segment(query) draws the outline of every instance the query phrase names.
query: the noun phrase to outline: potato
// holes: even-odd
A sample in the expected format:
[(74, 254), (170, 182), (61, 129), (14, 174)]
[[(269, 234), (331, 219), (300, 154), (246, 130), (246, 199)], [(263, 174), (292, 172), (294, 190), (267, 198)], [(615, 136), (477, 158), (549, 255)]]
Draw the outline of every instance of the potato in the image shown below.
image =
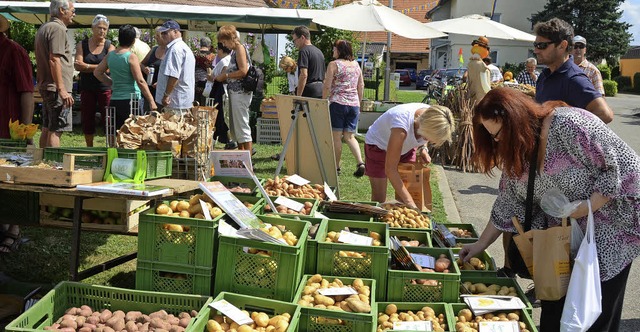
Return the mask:
[(71, 319), (65, 319), (60, 323), (60, 327), (63, 328), (71, 328), (75, 330), (78, 326), (76, 321)]
[(104, 309), (101, 313), (99, 317), (100, 319), (100, 323), (104, 323), (109, 319), (111, 318), (112, 314), (112, 312), (108, 309)]
[(397, 306), (394, 304), (390, 304), (385, 307), (385, 312), (387, 315), (391, 315), (397, 313)]
[(163, 203), (163, 204), (158, 205), (158, 206), (156, 209), (156, 214), (165, 215), (167, 215), (173, 212), (173, 208), (172, 210), (170, 207)]
[(187, 327), (191, 320), (191, 317), (182, 317), (184, 318), (180, 318), (179, 321), (178, 325), (185, 328)]
[(179, 201), (176, 207), (178, 212), (185, 211), (189, 209), (190, 205), (188, 201)]
[[(125, 330), (128, 332), (136, 332), (138, 331), (138, 327), (135, 322), (135, 320), (129, 320), (125, 325)], [(129, 314), (128, 312), (127, 315)]]
[(88, 327), (83, 327), (76, 331), (81, 332), (92, 332), (92, 328), (87, 326)]
[(369, 304), (354, 298), (348, 298), (345, 300), (349, 306), (354, 312), (359, 313), (370, 313), (371, 311), (371, 307)]

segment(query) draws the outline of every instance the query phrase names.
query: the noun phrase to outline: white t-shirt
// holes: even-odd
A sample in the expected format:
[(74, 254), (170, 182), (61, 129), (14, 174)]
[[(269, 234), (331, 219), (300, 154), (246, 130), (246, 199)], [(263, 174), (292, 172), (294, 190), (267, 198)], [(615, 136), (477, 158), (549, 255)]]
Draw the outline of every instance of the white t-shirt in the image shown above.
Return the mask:
[(377, 146), (379, 148), (386, 151), (391, 133), (391, 128), (399, 128), (403, 129), (407, 132), (407, 136), (403, 144), (401, 155), (405, 154), (414, 148), (424, 145), (427, 141), (421, 138), (417, 140), (414, 129), (415, 113), (418, 109), (429, 108), (429, 105), (420, 103), (409, 103), (396, 106), (388, 110), (377, 119), (369, 128), (365, 137), (365, 143)]
[[(230, 55), (227, 55), (221, 59), (217, 62), (213, 69), (213, 76), (214, 78), (222, 73), (223, 68), (228, 66), (230, 62)], [(227, 91), (227, 86), (226, 82), (223, 82), (223, 87), (226, 95)]]
[(298, 71), (296, 68), (296, 72), (292, 73), (287, 73), (289, 90), (290, 93), (295, 94), (298, 84)]

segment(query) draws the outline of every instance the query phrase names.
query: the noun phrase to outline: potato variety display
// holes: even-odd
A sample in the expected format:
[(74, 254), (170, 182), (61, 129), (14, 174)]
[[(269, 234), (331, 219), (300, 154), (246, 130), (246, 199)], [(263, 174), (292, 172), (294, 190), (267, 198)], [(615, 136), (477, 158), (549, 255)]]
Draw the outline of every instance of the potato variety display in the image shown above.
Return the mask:
[(287, 182), (288, 175), (283, 177), (275, 177), (275, 179), (267, 179), (264, 188), (269, 196), (279, 196), (303, 198), (311, 198), (323, 200), (327, 197), (324, 191), (324, 186), (319, 184), (307, 184), (300, 186)]
[(468, 230), (460, 229), (452, 229), (449, 231), (453, 234), (452, 235), (458, 238), (474, 238), (474, 236), (472, 232)]
[(447, 330), (446, 318), (443, 313), (436, 315), (435, 311), (430, 306), (425, 306), (415, 313), (412, 311), (398, 312), (398, 307), (394, 304), (388, 304), (383, 312), (378, 312), (378, 323), (377, 332), (381, 332), (389, 330), (393, 330), (393, 325), (395, 322), (408, 321), (431, 321), (432, 325), (432, 331), (439, 331), (443, 332)]
[(99, 312), (86, 305), (79, 307), (74, 307), (69, 309), (53, 324), (44, 328), (46, 330), (65, 332), (116, 332), (120, 331), (131, 332), (184, 332), (185, 328), (189, 325), (191, 319), (197, 315), (197, 311), (193, 310), (190, 313), (182, 312), (176, 316), (169, 314), (163, 310), (157, 311), (147, 315), (139, 311), (130, 311), (126, 313), (120, 310), (112, 312), (107, 308)]
[[(329, 231), (325, 239), (325, 242), (339, 243), (340, 232), (333, 231)], [(372, 238), (373, 239), (372, 244), (374, 246), (381, 246), (382, 244), (381, 239), (381, 235), (378, 233), (373, 231), (369, 231), (368, 236)]]
[(458, 266), (460, 270), (464, 270), (468, 271), (475, 270), (486, 270), (486, 266), (484, 262), (482, 262), (479, 258), (475, 257), (473, 257), (468, 261), (470, 262), (463, 262), (460, 258), (456, 259), (456, 263)]
[(287, 313), (271, 317), (263, 312), (248, 312), (244, 310), (242, 311), (254, 321), (251, 325), (239, 325), (228, 317), (221, 315), (216, 315), (206, 323), (206, 332), (221, 332), (225, 331), (242, 332), (283, 332), (288, 329), (291, 316)]
[(464, 288), (464, 293), (470, 292), (475, 295), (497, 295), (518, 296), (517, 292), (515, 287), (511, 287), (503, 286), (495, 284), (487, 285), (483, 283), (472, 283), (468, 281), (462, 284), (463, 290)]
[[(280, 205), (276, 206), (277, 213), (286, 214), (292, 214), (297, 215), (295, 214), (304, 215), (310, 215), (313, 208), (313, 204), (314, 203), (306, 201), (308, 202), (304, 202), (304, 207), (301, 211), (297, 211), (290, 209), (283, 205)], [(265, 213), (272, 212), (271, 207), (267, 204), (264, 209)]]
[(477, 316), (474, 317), (470, 309), (461, 309), (456, 317), (455, 332), (478, 332), (479, 323), (483, 321), (517, 321), (519, 326), (520, 332), (530, 332), (524, 322), (520, 321), (520, 315), (516, 312), (511, 312), (507, 313), (503, 312), (497, 313), (489, 313)]
[(388, 227), (397, 228), (431, 228), (431, 223), (429, 218), (421, 213), (415, 210), (405, 207), (395, 206), (390, 207), (384, 207), (390, 211), (380, 220), (390, 225)]
[[(434, 269), (422, 267), (421, 272), (427, 272), (432, 273), (436, 272), (441, 273), (449, 273), (451, 266), (451, 260), (445, 254), (441, 254), (435, 262)], [(412, 279), (411, 284), (425, 285), (428, 286), (439, 286), (439, 282), (437, 280), (427, 279)]]
[[(371, 303), (370, 298), (371, 292), (370, 287), (364, 284), (363, 280), (358, 278), (354, 279), (351, 285), (345, 285), (338, 277), (331, 282), (319, 274), (315, 274), (308, 279), (302, 292), (301, 297), (296, 304), (306, 307), (358, 313), (371, 313)], [(358, 293), (351, 295), (340, 295), (326, 296), (321, 294), (318, 290), (332, 288), (340, 288), (343, 287), (349, 287), (354, 289)], [(318, 323), (323, 324), (343, 324), (343, 320), (324, 317), (318, 317)]]
[(288, 245), (294, 246), (297, 244), (298, 240), (297, 236), (290, 231), (286, 230), (286, 227), (282, 225), (268, 225), (258, 229), (280, 240), (284, 240)]

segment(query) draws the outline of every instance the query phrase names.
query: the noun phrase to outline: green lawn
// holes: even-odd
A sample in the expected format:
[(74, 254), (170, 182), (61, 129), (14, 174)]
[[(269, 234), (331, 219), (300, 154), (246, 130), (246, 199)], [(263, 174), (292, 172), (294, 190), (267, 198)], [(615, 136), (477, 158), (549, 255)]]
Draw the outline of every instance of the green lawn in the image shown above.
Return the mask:
[[(21, 246), (17, 252), (0, 257), (0, 270), (17, 280), (52, 285), (68, 278), (71, 232), (63, 229), (36, 227), (22, 227), (23, 235), (32, 240)], [(112, 258), (137, 250), (137, 237), (91, 232), (83, 232), (80, 256), (81, 270)], [(341, 199), (363, 201), (370, 201), (370, 189), (367, 177), (356, 178), (351, 175), (356, 168), (355, 160), (345, 145), (343, 152), (342, 173), (339, 177)], [(135, 260), (84, 280), (85, 283), (135, 288)], [(270, 159), (271, 155), (280, 151), (282, 146), (256, 144), (257, 153), (253, 158), (255, 172), (258, 177), (271, 178), (275, 172), (278, 163)], [(435, 180), (437, 176), (433, 173), (431, 183), (433, 195), (433, 219), (446, 223), (446, 215), (443, 210), (441, 193)], [(62, 138), (62, 146), (84, 146), (84, 139), (80, 132), (64, 134)], [(104, 146), (105, 142), (103, 134), (98, 133), (95, 140), (95, 146)], [(389, 197), (393, 198), (393, 190), (389, 189)], [(33, 141), (38, 142), (39, 136), (35, 136)], [(399, 91), (399, 95), (404, 95)]]

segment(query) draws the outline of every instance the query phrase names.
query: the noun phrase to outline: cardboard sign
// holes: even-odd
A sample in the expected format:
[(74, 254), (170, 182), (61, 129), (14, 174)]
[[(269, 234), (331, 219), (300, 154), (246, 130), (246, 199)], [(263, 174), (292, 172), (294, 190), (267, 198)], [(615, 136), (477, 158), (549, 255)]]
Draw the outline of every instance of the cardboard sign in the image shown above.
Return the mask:
[(222, 151), (212, 151), (210, 154), (210, 159), (216, 176), (226, 176), (250, 178), (252, 173), (252, 167), (250, 151), (244, 150), (224, 150)]

